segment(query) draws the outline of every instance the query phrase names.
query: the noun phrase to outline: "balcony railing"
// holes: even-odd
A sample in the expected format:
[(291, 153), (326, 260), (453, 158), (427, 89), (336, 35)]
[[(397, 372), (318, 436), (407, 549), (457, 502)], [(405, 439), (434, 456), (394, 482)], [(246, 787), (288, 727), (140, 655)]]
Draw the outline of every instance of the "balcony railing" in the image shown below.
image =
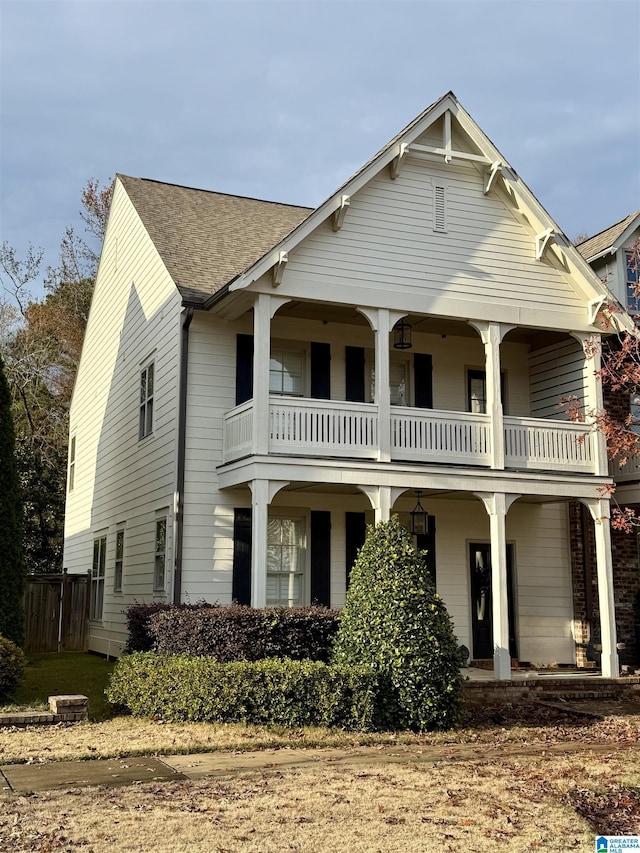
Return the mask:
[(585, 424), (529, 418), (504, 417), (505, 448), (505, 463), (507, 467), (543, 470), (560, 470), (590, 473), (594, 471), (593, 440)]
[[(376, 459), (379, 451), (378, 406), (371, 404), (270, 396), (268, 452), (301, 456)], [(483, 466), (491, 466), (490, 417), (484, 414), (430, 410), (394, 406), (391, 411), (390, 434), (391, 460)], [(594, 473), (595, 465), (592, 436), (585, 433), (584, 425), (543, 419), (504, 417), (505, 465), (510, 468)], [(250, 455), (253, 451), (253, 403), (249, 401), (225, 414), (223, 458), (225, 463)]]
[(491, 420), (488, 415), (393, 407), (391, 415), (391, 459), (427, 462), (441, 462), (484, 465), (491, 465), (491, 453), (489, 429)]
[(620, 483), (624, 482), (640, 480), (640, 457), (634, 456), (628, 458), (625, 465), (621, 466), (615, 461), (611, 463), (610, 468), (616, 482)]

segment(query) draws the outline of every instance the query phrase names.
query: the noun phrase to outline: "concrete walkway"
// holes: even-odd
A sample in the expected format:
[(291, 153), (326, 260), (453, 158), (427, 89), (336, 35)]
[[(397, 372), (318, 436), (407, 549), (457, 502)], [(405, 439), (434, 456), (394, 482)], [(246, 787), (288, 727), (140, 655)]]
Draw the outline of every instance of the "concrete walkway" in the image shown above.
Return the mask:
[(347, 767), (434, 763), (445, 761), (479, 761), (484, 763), (507, 758), (536, 758), (542, 755), (592, 752), (603, 754), (640, 747), (636, 740), (619, 743), (590, 744), (579, 742), (491, 747), (484, 744), (472, 744), (414, 747), (360, 747), (348, 750), (328, 749), (295, 749), (263, 750), (238, 754), (221, 752), (155, 757), (140, 757), (0, 766), (0, 790), (4, 793), (24, 793), (92, 786), (114, 786), (218, 777), (247, 772), (297, 768), (314, 765), (341, 765)]

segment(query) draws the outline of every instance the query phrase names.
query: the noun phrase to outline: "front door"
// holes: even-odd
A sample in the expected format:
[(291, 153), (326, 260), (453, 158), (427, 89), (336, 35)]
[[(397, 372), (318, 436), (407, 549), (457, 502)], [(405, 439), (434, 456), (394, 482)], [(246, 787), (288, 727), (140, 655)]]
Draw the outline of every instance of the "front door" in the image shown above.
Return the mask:
[[(492, 593), (491, 546), (486, 543), (471, 543), (470, 548), (470, 585), (471, 589), (473, 660), (489, 660), (493, 658)], [(509, 650), (512, 658), (517, 658), (517, 649), (515, 629), (515, 614), (513, 590), (513, 545), (507, 545), (507, 588), (509, 631)]]

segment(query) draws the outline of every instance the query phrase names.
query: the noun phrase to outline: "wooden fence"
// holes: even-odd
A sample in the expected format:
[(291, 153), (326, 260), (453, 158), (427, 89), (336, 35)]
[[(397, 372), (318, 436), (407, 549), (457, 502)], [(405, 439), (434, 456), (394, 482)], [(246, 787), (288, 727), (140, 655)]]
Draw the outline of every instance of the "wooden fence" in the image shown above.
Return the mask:
[(70, 574), (65, 573), (53, 575), (27, 575), (24, 601), (26, 636), (25, 649), (27, 653), (74, 651), (86, 651), (88, 647), (88, 620), (90, 587), (88, 574)]

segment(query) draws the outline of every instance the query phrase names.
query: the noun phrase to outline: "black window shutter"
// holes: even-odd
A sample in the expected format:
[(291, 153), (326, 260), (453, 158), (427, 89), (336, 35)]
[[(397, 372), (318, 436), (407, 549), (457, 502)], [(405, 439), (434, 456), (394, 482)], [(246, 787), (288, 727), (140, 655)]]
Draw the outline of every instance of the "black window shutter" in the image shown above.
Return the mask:
[(356, 402), (365, 402), (365, 349), (360, 347), (345, 346), (346, 400)]
[(253, 394), (253, 360), (254, 344), (253, 335), (237, 334), (236, 339), (236, 406), (252, 398)]
[(428, 354), (414, 353), (414, 392), (415, 406), (421, 408), (433, 408), (432, 356)]
[(330, 399), (330, 364), (331, 356), (329, 343), (317, 343), (311, 342), (311, 397), (317, 399)]
[(427, 525), (427, 533), (416, 536), (416, 545), (418, 550), (427, 552), (426, 557), (426, 563), (429, 574), (435, 586), (436, 584), (436, 530), (435, 517), (429, 514)]
[(366, 514), (363, 512), (345, 512), (345, 559), (347, 578), (346, 576), (347, 589), (350, 581), (350, 573), (357, 557), (359, 551), (363, 545), (366, 537)]
[(251, 563), (252, 541), (252, 508), (234, 508), (234, 528), (233, 535), (234, 539), (233, 558), (232, 597), (238, 604), (251, 605)]
[(311, 602), (328, 607), (330, 606), (331, 518), (331, 511), (311, 511)]

